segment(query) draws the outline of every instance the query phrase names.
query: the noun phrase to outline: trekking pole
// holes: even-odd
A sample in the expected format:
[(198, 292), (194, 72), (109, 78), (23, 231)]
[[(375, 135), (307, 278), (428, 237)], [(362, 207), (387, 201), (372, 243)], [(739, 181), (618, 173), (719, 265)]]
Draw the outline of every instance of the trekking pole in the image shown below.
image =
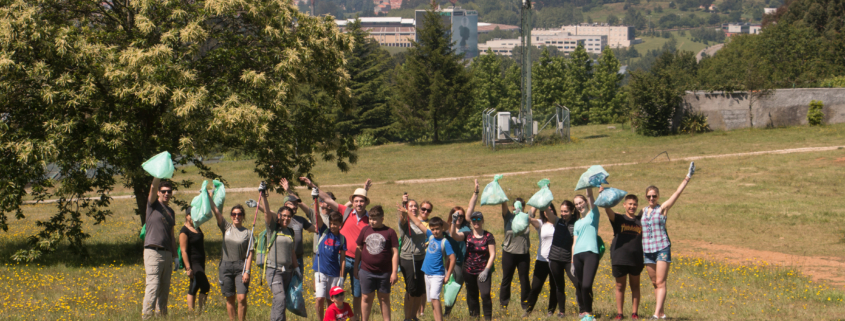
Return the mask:
[[(317, 223), (317, 217), (320, 216), (320, 221), (324, 227), (327, 223), (322, 219), (320, 211), (318, 199), (319, 199), (319, 192), (316, 186), (312, 190), (312, 197), (314, 204), (314, 209), (313, 213), (312, 222)], [(320, 241), (322, 238), (318, 236), (317, 239), (317, 243), (315, 247), (314, 255), (318, 258), (316, 260), (317, 262), (317, 272), (319, 272), (319, 263), (320, 265), (319, 253)], [(320, 234), (320, 228), (318, 225), (316, 229), (318, 235)]]
[[(254, 248), (254, 228), (255, 228), (258, 211), (258, 209), (261, 203), (263, 194), (260, 190), (259, 192), (259, 196), (258, 201), (255, 212), (254, 219), (251, 230), (250, 235), (249, 243), (247, 252), (247, 256), (250, 251), (255, 249)], [(246, 268), (247, 266), (246, 261), (245, 263), (241, 274), (245, 274), (247, 270)], [(266, 212), (269, 209), (265, 209)]]

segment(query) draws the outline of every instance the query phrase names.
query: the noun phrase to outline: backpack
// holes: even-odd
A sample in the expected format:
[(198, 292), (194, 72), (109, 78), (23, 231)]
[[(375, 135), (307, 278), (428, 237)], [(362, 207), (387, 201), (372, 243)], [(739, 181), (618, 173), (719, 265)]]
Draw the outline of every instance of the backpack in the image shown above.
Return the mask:
[[(320, 258), (320, 253), (319, 249), (321, 244), (324, 242), (328, 235), (331, 232), (327, 227), (325, 231), (319, 239), (315, 250), (314, 253), (316, 260), (315, 260), (317, 264), (315, 271), (319, 272), (320, 271), (319, 266), (320, 261), (319, 256)], [(345, 251), (346, 247), (346, 239), (345, 237), (341, 235), (341, 239), (342, 239), (341, 245), (344, 249)]]
[[(440, 243), (441, 255), (442, 256), (444, 265), (448, 264), (447, 263), (447, 257), (445, 251), (445, 244), (447, 241), (445, 236), (445, 234)], [(435, 240), (435, 239), (434, 235), (430, 235), (427, 244), (429, 244)]]

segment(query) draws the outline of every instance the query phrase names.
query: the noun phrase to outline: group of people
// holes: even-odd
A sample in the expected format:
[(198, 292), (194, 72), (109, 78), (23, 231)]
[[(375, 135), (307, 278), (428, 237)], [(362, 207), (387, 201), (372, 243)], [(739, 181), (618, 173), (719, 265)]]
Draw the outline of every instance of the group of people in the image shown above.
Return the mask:
[[(468, 208), (454, 207), (444, 219), (432, 215), (434, 205), (429, 201), (418, 202), (405, 195), (397, 206), (397, 230), (385, 225), (385, 209), (379, 205), (371, 206), (367, 194), (371, 184), (369, 180), (352, 194), (344, 204), (339, 204), (332, 193), (321, 190), (307, 178), (301, 177), (301, 181), (311, 189), (315, 204), (320, 207), (316, 213), (293, 194), (288, 194), (277, 212), (270, 211), (267, 189), (263, 182), (258, 188), (261, 195), (257, 210), (264, 212), (266, 231), (260, 241), (253, 243), (253, 232), (244, 226), (245, 210), (240, 204), (230, 209), (230, 223), (210, 201), (218, 227), (223, 235), (222, 255), (218, 275), (230, 320), (245, 320), (251, 267), (258, 264), (273, 295), (270, 320), (286, 320), (286, 290), (294, 274), (301, 280), (304, 256), (302, 242), (304, 230), (314, 234), (313, 262), (315, 310), (324, 320), (369, 320), (377, 297), (383, 320), (390, 321), (390, 292), (401, 272), (405, 283), (404, 320), (418, 320), (429, 302), (436, 321), (450, 314), (456, 304), (442, 305), (441, 294), (444, 285), (453, 282), (466, 289), (465, 297), (470, 316), (492, 320), (493, 307), (491, 294), (497, 244), (493, 234), (484, 229), (484, 214), (475, 210), (480, 188), (476, 179)], [(515, 272), (519, 278), (521, 307), (525, 318), (531, 313), (547, 280), (551, 289), (546, 314), (565, 317), (566, 278), (574, 285), (580, 320), (593, 320), (593, 284), (603, 251), (603, 244), (597, 233), (601, 219), (592, 188), (587, 188), (585, 194), (542, 208), (529, 207), (521, 198), (500, 205), (504, 226), (499, 303), (505, 310), (510, 303), (511, 283)], [(640, 275), (644, 268), (652, 282), (657, 303), (652, 319), (665, 319), (666, 282), (671, 261), (671, 244), (666, 229), (667, 215), (694, 174), (694, 164), (690, 164), (688, 175), (669, 199), (660, 204), (658, 187), (650, 186), (646, 189), (647, 206), (639, 211), (639, 198), (631, 193), (623, 199), (624, 214), (603, 208), (615, 234), (610, 247), (612, 274), (615, 279), (616, 319), (622, 319), (626, 288), (630, 284), (632, 300), (632, 319), (638, 319)], [(194, 226), (189, 212), (178, 236), (174, 238), (175, 214), (169, 205), (173, 187), (169, 182), (154, 179), (148, 198), (144, 258), (147, 280), (142, 313), (145, 318), (166, 313), (172, 263), (176, 256), (177, 243), (182, 252), (186, 272), (191, 281), (187, 297), (188, 309), (201, 312), (211, 286), (206, 275), (202, 229)], [(539, 235), (539, 245), (535, 258), (533, 278), (529, 280), (530, 252), (530, 229), (515, 231), (512, 226), (518, 213), (529, 213), (529, 224)], [(351, 308), (344, 300), (346, 279), (349, 283), (353, 298)], [(280, 185), (287, 194), (288, 182), (282, 178)], [(295, 215), (301, 208), (307, 218)]]

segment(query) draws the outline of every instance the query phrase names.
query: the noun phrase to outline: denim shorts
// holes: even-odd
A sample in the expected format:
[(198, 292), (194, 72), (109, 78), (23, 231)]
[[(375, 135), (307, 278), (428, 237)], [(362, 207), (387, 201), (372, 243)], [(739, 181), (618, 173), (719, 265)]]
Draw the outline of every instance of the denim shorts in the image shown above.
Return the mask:
[(645, 264), (656, 264), (657, 261), (663, 261), (671, 264), (671, 245), (657, 252), (651, 253), (644, 253), (643, 258)]
[[(346, 257), (345, 266), (345, 271), (344, 278), (352, 283), (351, 284), (353, 297), (357, 298), (361, 296), (361, 292), (360, 281), (356, 278), (354, 278), (354, 267), (353, 269), (355, 259), (350, 257)], [(340, 286), (343, 287), (343, 284)]]

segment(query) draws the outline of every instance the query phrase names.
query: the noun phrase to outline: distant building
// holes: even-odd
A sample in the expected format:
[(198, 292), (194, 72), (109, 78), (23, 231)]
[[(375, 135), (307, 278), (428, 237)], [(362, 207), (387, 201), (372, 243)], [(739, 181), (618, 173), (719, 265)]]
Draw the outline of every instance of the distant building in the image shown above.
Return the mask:
[[(441, 23), (448, 28), (451, 40), (453, 44), (452, 47), (458, 54), (463, 54), (465, 58), (470, 59), (478, 56), (478, 13), (474, 10), (468, 10), (457, 7), (449, 7), (445, 9), (439, 9), (435, 11), (441, 15)], [(424, 16), (427, 10), (415, 10), (416, 29), (423, 29)]]
[(639, 42), (634, 38), (635, 32), (634, 27), (628, 26), (612, 26), (601, 23), (597, 23), (589, 24), (585, 23), (580, 25), (563, 26), (560, 30), (575, 36), (607, 36), (607, 45), (614, 48), (628, 47)]
[[(415, 39), (415, 28), (414, 19), (404, 19), (400, 17), (366, 17), (360, 18), (362, 29), (370, 32), (369, 38), (375, 39), (381, 46), (396, 47), (411, 47), (411, 41)], [(356, 19), (349, 19), (345, 20), (334, 20), (343, 33), (347, 25)]]
[[(583, 45), (588, 53), (600, 54), (602, 49), (607, 45), (607, 36), (574, 36), (560, 31), (552, 32), (548, 30), (537, 30), (532, 32), (532, 45), (541, 48), (544, 46), (557, 48), (560, 51), (568, 54), (574, 51), (579, 44)], [(479, 50), (482, 54), (486, 52), (488, 48), (495, 54), (507, 56), (511, 56), (513, 48), (521, 44), (521, 37), (516, 39), (495, 39), (488, 41), (484, 44), (479, 44)]]
[(728, 37), (738, 34), (759, 34), (761, 30), (762, 26), (760, 24), (742, 23), (727, 23), (722, 25), (723, 30)]
[(777, 10), (777, 8), (764, 8), (764, 14), (766, 15), (771, 14), (775, 14)]

